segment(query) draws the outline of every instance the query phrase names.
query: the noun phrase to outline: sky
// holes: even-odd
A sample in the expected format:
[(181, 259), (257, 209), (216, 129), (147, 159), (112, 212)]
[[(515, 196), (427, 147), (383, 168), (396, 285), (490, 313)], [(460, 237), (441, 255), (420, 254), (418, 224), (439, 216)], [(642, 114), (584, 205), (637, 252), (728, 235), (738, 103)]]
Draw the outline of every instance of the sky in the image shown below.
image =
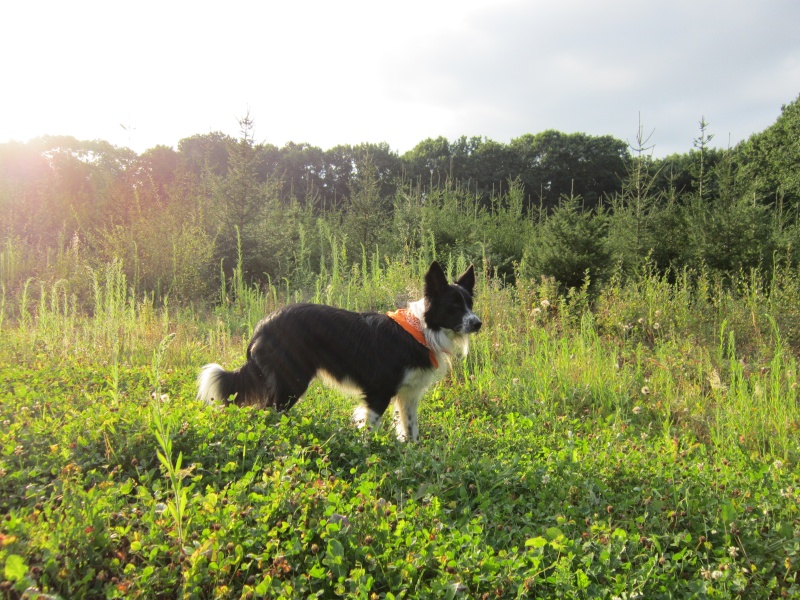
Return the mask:
[(319, 0), (203, 1), (160, 0), (46, 1), (4, 2), (0, 10), (0, 142), (23, 141), (46, 134), (103, 140), (141, 152), (160, 144), (177, 148), (181, 138), (217, 131), (239, 137), (239, 119), (248, 114), (255, 122), (255, 141), (282, 146), (289, 141), (327, 149), (340, 144), (386, 143), (401, 155), (429, 137), (482, 136), (505, 144), (517, 137), (549, 130), (614, 136), (635, 146), (640, 131), (654, 157), (691, 150), (704, 117), (714, 146), (728, 147), (768, 127), (800, 93), (800, 2), (796, 0), (616, 0), (421, 0), (387, 1)]

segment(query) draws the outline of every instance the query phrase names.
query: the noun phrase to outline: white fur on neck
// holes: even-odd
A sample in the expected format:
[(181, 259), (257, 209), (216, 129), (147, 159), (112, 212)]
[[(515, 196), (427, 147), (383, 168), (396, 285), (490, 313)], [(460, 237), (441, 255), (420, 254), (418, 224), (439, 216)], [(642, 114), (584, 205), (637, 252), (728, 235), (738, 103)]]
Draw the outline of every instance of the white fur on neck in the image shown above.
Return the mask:
[(423, 334), (427, 342), (430, 349), (437, 355), (437, 359), (444, 356), (446, 359), (449, 355), (458, 354), (465, 357), (468, 352), (469, 340), (466, 334), (460, 333), (447, 329), (440, 329), (436, 331), (429, 329), (424, 317), (425, 309), (425, 298), (409, 303), (408, 308), (409, 312), (418, 318), (423, 327)]

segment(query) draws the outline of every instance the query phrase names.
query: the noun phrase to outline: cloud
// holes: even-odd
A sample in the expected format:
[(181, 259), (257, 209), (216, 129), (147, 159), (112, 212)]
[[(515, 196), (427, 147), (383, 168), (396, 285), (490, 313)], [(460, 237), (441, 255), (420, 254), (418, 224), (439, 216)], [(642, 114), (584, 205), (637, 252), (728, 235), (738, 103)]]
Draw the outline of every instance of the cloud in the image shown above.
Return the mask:
[[(635, 136), (640, 111), (646, 124), (656, 129), (655, 139), (670, 152), (689, 150), (701, 116), (730, 129), (737, 141), (753, 132), (746, 127), (767, 126), (781, 103), (789, 102), (800, 89), (797, 67), (800, 45), (793, 31), (800, 18), (800, 4), (786, 1), (754, 5), (724, 2), (617, 2), (610, 6), (592, 1), (569, 1), (557, 3), (524, 2), (496, 10), (475, 11), (465, 27), (444, 31), (396, 59), (391, 69), (390, 92), (414, 101), (449, 108), (452, 118), (444, 129), (452, 136), (462, 133), (499, 136), (500, 141), (550, 128), (599, 134), (609, 133), (626, 140)], [(760, 109), (771, 116), (755, 115), (754, 96)], [(743, 114), (752, 115), (743, 127), (737, 127)]]

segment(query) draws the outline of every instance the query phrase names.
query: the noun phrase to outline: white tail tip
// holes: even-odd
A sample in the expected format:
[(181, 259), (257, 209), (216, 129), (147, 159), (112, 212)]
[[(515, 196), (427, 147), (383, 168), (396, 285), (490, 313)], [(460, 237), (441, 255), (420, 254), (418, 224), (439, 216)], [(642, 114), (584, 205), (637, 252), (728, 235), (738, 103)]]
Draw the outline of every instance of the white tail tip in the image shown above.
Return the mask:
[(220, 386), (222, 375), (226, 372), (221, 366), (215, 363), (203, 365), (196, 381), (198, 389), (197, 399), (209, 404), (223, 401), (222, 391)]

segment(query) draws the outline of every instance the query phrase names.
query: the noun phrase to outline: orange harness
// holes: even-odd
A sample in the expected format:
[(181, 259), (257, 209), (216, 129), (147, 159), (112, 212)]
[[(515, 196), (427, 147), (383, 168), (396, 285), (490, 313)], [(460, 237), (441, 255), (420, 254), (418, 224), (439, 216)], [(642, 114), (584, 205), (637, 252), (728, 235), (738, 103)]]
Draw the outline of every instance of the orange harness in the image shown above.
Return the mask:
[(386, 315), (397, 323), (407, 332), (414, 337), (415, 340), (429, 350), (430, 360), (434, 368), (438, 368), (438, 362), (434, 352), (428, 344), (422, 330), (422, 325), (419, 319), (406, 309), (397, 309), (399, 310), (387, 312)]

